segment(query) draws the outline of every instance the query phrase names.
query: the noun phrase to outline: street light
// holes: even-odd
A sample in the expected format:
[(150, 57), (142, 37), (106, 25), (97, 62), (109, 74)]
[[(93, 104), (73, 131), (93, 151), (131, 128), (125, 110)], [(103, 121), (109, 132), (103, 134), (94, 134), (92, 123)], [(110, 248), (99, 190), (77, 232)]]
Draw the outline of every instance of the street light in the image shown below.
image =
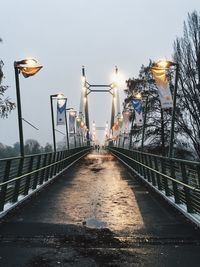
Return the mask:
[(73, 129), (74, 139), (74, 146), (76, 149), (76, 139), (75, 124), (75, 119), (77, 116), (77, 111), (76, 111), (72, 108), (69, 112), (70, 116), (74, 117), (74, 125)]
[(175, 80), (174, 87), (173, 102), (172, 109), (171, 126), (170, 136), (169, 149), (169, 155), (170, 159), (173, 155), (173, 152), (174, 136), (175, 117), (176, 109), (176, 101), (177, 93), (178, 79), (179, 65), (180, 64), (165, 60), (161, 60), (156, 63), (155, 64), (155, 68), (159, 69), (163, 69), (170, 70), (168, 69), (172, 66), (175, 66)]
[(18, 115), (19, 136), (20, 144), (20, 154), (23, 158), (24, 156), (24, 143), (23, 132), (22, 115), (21, 102), (20, 91), (19, 76), (20, 72), (26, 78), (27, 78), (36, 74), (42, 67), (43, 66), (36, 66), (37, 61), (34, 59), (25, 59), (18, 61), (14, 61), (15, 78), (16, 86), (17, 105)]
[(69, 133), (68, 129), (67, 114), (68, 110), (71, 115), (74, 114), (75, 114), (73, 110), (73, 108), (68, 108), (64, 111), (66, 111), (65, 114), (66, 127), (66, 131), (67, 143), (68, 151), (70, 147), (69, 142), (69, 134), (68, 131)]
[(144, 96), (146, 97), (145, 104), (144, 119), (143, 121), (142, 134), (141, 148), (141, 152), (142, 150), (143, 152), (144, 144), (145, 131), (146, 125), (147, 113), (148, 101), (148, 97), (150, 96), (146, 95)]
[[(132, 118), (131, 125), (130, 136), (129, 149), (131, 149), (132, 145), (132, 140), (133, 130), (134, 128), (133, 127), (134, 123), (133, 125), (134, 119), (133, 121), (134, 116), (133, 118), (133, 113), (134, 109), (132, 109)], [(134, 92), (136, 93), (132, 95), (133, 99), (140, 101), (142, 100), (142, 96), (140, 92), (138, 91), (136, 92)]]
[(79, 138), (79, 146), (81, 146), (81, 142), (80, 137), (81, 134), (80, 133), (81, 129), (80, 131), (81, 125), (81, 121), (82, 123), (81, 118), (82, 114), (79, 113), (79, 116), (76, 116), (76, 124), (78, 129), (77, 134), (77, 135)]
[[(53, 144), (54, 152), (56, 152), (56, 146), (55, 129), (54, 117), (53, 104), (53, 99), (62, 100), (68, 101), (67, 100), (67, 98), (63, 96), (65, 95), (62, 93), (57, 93), (59, 94), (50, 95), (51, 112), (52, 122), (52, 128)], [(69, 149), (69, 145), (68, 128), (67, 121), (66, 110), (70, 110), (69, 109), (65, 109), (64, 113), (65, 119), (66, 133), (67, 145), (68, 151)]]

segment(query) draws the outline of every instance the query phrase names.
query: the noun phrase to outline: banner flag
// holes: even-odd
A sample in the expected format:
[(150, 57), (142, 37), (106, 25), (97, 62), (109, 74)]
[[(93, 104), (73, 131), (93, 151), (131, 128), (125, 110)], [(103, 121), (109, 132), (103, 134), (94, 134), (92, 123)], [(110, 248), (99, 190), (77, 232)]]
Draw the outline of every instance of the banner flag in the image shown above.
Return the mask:
[(143, 125), (143, 121), (142, 108), (142, 102), (139, 100), (134, 100), (136, 99), (132, 100), (132, 104), (135, 111), (135, 120), (136, 126), (141, 126)]
[(66, 99), (57, 99), (57, 125), (64, 125), (66, 123), (65, 120), (66, 105), (67, 101)]
[(70, 111), (69, 114), (69, 133), (74, 133), (75, 131), (75, 123), (76, 115), (76, 111)]
[(121, 126), (125, 129), (129, 128), (128, 127), (129, 117), (129, 112), (127, 111), (123, 111), (122, 116), (123, 114), (123, 126)]
[(114, 123), (113, 127), (112, 128), (112, 137), (115, 138), (118, 136), (119, 128), (118, 120), (117, 119)]
[(121, 130), (123, 123), (123, 117), (118, 117), (118, 125)]
[(152, 68), (151, 69), (152, 73), (155, 80), (158, 91), (159, 96), (161, 104), (162, 109), (166, 109), (174, 107), (173, 106), (173, 104), (172, 97), (168, 82), (166, 74), (166, 69), (163, 69), (154, 67)]
[(81, 124), (81, 120), (80, 116), (77, 116), (76, 121), (76, 130), (77, 134), (80, 134), (81, 130), (80, 126)]

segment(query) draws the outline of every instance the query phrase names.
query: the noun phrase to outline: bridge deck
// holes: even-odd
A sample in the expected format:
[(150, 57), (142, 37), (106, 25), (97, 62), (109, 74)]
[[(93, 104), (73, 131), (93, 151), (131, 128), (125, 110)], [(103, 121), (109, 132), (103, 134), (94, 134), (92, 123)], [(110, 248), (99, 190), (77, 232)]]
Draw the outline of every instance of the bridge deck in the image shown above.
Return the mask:
[(188, 223), (162, 200), (150, 192), (148, 188), (131, 175), (123, 166), (110, 155), (101, 150), (100, 153), (91, 153), (36, 196), (14, 212), (0, 224), (0, 266), (120, 266), (199, 266), (200, 254), (200, 233)]

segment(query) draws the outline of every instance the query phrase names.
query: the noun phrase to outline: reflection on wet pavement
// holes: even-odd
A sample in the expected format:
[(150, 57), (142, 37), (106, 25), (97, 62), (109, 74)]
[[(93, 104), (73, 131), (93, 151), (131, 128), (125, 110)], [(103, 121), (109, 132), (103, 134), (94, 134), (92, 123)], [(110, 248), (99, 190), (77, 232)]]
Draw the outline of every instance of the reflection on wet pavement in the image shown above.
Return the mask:
[(138, 207), (133, 191), (124, 176), (124, 171), (118, 162), (114, 158), (112, 155), (104, 154), (103, 152), (100, 154), (89, 154), (79, 165), (73, 178), (68, 184), (66, 176), (66, 185), (60, 192), (54, 201), (56, 202), (56, 210), (54, 214), (45, 215), (43, 221), (51, 223), (72, 224), (82, 224), (90, 227), (94, 227), (98, 228), (102, 227), (106, 227), (112, 230), (120, 230), (132, 227), (139, 227), (143, 226), (143, 220)]
[(112, 155), (108, 154), (103, 150), (98, 154), (94, 152), (89, 154), (64, 174), (56, 180), (54, 184), (46, 188), (31, 204), (28, 208), (22, 209), (13, 218), (15, 223), (63, 225), (67, 225), (71, 224), (79, 226), (100, 229), (107, 228), (118, 236), (133, 236), (131, 237), (143, 236), (164, 238), (185, 236), (187, 227), (178, 214), (173, 212), (169, 207), (149, 193), (146, 187), (142, 184), (119, 163)]

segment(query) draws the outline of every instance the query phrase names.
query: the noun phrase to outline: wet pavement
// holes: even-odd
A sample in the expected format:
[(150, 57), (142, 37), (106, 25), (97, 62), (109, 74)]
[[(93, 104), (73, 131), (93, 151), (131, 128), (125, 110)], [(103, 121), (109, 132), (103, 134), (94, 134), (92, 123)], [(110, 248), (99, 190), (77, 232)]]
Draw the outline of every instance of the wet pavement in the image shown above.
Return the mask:
[(19, 267), (81, 266), (156, 266), (200, 266), (200, 235), (199, 230), (189, 223), (177, 212), (152, 192), (132, 174), (121, 165), (115, 158), (104, 151), (100, 151), (100, 153), (94, 152), (86, 156), (83, 160), (72, 167), (55, 181), (0, 222), (0, 266), (4, 267)]

